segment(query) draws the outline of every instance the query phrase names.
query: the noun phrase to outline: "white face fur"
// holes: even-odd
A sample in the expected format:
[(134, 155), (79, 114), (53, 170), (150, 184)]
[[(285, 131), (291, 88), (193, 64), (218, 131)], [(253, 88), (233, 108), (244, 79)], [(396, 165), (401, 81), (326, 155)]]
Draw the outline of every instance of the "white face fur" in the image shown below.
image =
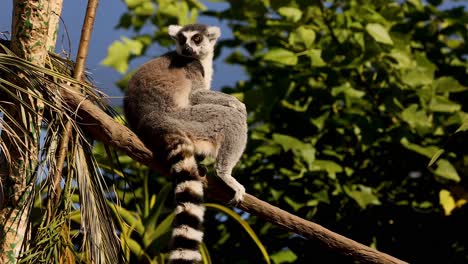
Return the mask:
[(184, 56), (191, 57), (202, 60), (208, 56), (213, 54), (215, 44), (220, 35), (220, 28), (215, 26), (193, 25), (188, 25), (183, 27), (178, 25), (170, 25), (168, 29), (170, 37), (176, 41), (176, 49), (177, 53)]

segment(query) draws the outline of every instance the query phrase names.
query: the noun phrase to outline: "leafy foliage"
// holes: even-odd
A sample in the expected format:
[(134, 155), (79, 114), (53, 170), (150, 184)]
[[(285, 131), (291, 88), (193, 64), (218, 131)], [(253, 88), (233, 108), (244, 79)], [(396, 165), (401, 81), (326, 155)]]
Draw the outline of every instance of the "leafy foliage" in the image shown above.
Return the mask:
[[(247, 150), (235, 174), (252, 194), (347, 236), (411, 262), (461, 263), (468, 261), (468, 240), (460, 231), (466, 217), (468, 149), (467, 141), (468, 71), (466, 43), (468, 14), (458, 2), (426, 1), (337, 0), (333, 1), (279, 0), (248, 1), (226, 0), (230, 7), (220, 11), (208, 10), (202, 14), (227, 21), (233, 33), (233, 39), (224, 39), (218, 47), (232, 52), (226, 62), (242, 66), (248, 75), (248, 80), (239, 82), (233, 87), (225, 87), (225, 91), (242, 98), (250, 112), (250, 138)], [(304, 263), (312, 259), (318, 263), (330, 263), (344, 260), (322, 252), (311, 242), (285, 232), (249, 215), (246, 220), (253, 224), (275, 263)], [(211, 255), (219, 263), (249, 263), (241, 234), (231, 233), (231, 223), (222, 221), (217, 233), (207, 233), (207, 242)], [(158, 1), (157, 15), (146, 17), (160, 29), (150, 39), (164, 46), (169, 45), (164, 27), (186, 13), (176, 14), (162, 4), (173, 1)], [(138, 33), (144, 23), (125, 22), (119, 25), (136, 31), (135, 40), (146, 35)], [(121, 19), (139, 17), (131, 6)], [(216, 219), (211, 219), (208, 224), (220, 224)], [(225, 255), (233, 257), (223, 261)]]

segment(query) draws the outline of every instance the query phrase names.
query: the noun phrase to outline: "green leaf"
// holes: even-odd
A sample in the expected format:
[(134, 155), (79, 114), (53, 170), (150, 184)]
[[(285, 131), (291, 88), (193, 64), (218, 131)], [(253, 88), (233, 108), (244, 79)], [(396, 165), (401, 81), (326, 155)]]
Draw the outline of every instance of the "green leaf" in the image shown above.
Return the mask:
[(434, 85), (436, 92), (441, 93), (445, 93), (460, 92), (468, 90), (468, 88), (464, 86), (461, 85), (457, 80), (452, 77), (448, 77), (444, 76), (444, 77), (439, 78), (435, 81)]
[(299, 21), (302, 16), (302, 11), (296, 8), (292, 7), (282, 7), (278, 9), (278, 13), (282, 16), (286, 18), (287, 21), (295, 22)]
[(421, 1), (422, 0), (408, 0), (408, 2), (412, 4), (417, 10), (421, 10), (423, 9), (423, 5)]
[(296, 54), (288, 50), (280, 48), (274, 48), (276, 49), (272, 49), (266, 53), (263, 57), (264, 60), (292, 66), (297, 64), (298, 59)]
[(429, 105), (429, 109), (435, 112), (443, 112), (452, 113), (461, 110), (461, 105), (449, 100), (448, 98), (440, 96), (434, 96), (431, 100)]
[(258, 147), (257, 147), (255, 151), (259, 153), (261, 153), (265, 155), (265, 156), (269, 156), (274, 155), (280, 153), (281, 149), (281, 148), (275, 145), (262, 145)]
[(302, 104), (298, 101), (294, 101), (296, 102), (294, 104), (290, 103), (286, 100), (281, 100), (281, 105), (287, 108), (297, 112), (306, 112), (310, 104), (313, 100), (312, 97), (308, 97), (306, 102), (301, 105)]
[(365, 92), (354, 89), (348, 81), (340, 86), (334, 87), (332, 88), (331, 93), (333, 96), (337, 96), (337, 95), (342, 93), (351, 98), (360, 98), (364, 96), (365, 94)]
[(441, 149), (435, 146), (429, 146), (425, 147), (415, 144), (409, 142), (406, 138), (402, 138), (400, 141), (401, 144), (406, 148), (429, 158), (433, 158), (433, 156), (437, 154)]
[(134, 11), (136, 15), (143, 16), (148, 16), (152, 15), (155, 11), (155, 7), (153, 3), (151, 2), (145, 1), (143, 4), (136, 7)]
[[(317, 200), (324, 203), (330, 204), (330, 200), (329, 195), (327, 190), (323, 189), (319, 191), (312, 194), (313, 197)], [(309, 206), (309, 203), (308, 204)]]
[(316, 160), (313, 162), (314, 168), (313, 170), (319, 171), (321, 170), (325, 170), (328, 174), (328, 176), (332, 179), (336, 179), (336, 173), (338, 173), (343, 172), (343, 168), (340, 165), (333, 161), (327, 160)]
[(139, 216), (135, 213), (128, 210), (120, 206), (113, 204), (109, 207), (111, 208), (121, 217), (122, 217), (129, 226), (133, 228), (140, 234), (144, 234), (145, 227), (141, 221)]
[(437, 166), (436, 171), (435, 169), (434, 174), (445, 179), (457, 182), (459, 182), (461, 179), (455, 168), (453, 166), (448, 160), (442, 159), (436, 162)]
[(298, 211), (300, 209), (304, 206), (304, 203), (300, 203), (295, 201), (291, 198), (287, 196), (285, 196), (284, 199), (287, 204), (291, 206), (294, 211)]
[(375, 23), (370, 23), (365, 26), (367, 32), (378, 42), (390, 45), (393, 45), (393, 42), (388, 32), (381, 24)]
[(302, 148), (298, 150), (301, 156), (303, 161), (306, 163), (309, 170), (312, 170), (314, 164), (316, 152), (315, 148), (311, 145), (307, 144), (307, 147)]
[(468, 129), (468, 118), (464, 120), (461, 126), (457, 129), (455, 133), (461, 132), (463, 131), (467, 131)]
[(311, 118), (310, 121), (313, 124), (320, 130), (322, 130), (324, 127), (325, 122), (329, 117), (330, 113), (329, 112), (325, 112), (325, 113), (321, 115), (316, 118)]
[(402, 77), (402, 81), (407, 84), (414, 87), (415, 86), (426, 85), (431, 84), (433, 80), (432, 77), (427, 75), (427, 72), (424, 71), (419, 68), (413, 68), (408, 70), (404, 73)]
[(270, 259), (268, 254), (265, 248), (253, 230), (248, 223), (244, 220), (236, 213), (230, 209), (224, 206), (216, 204), (210, 203), (205, 203), (206, 208), (212, 208), (220, 211), (226, 214), (238, 222), (244, 229), (252, 239), (260, 250), (263, 256), (266, 263), (270, 264)]
[(314, 31), (311, 29), (309, 29), (304, 26), (300, 26), (294, 31), (289, 35), (289, 40), (288, 38), (289, 44), (290, 44), (294, 46), (301, 45), (301, 44), (305, 46), (305, 48), (310, 48), (314, 42), (316, 36)]
[(292, 263), (296, 261), (298, 257), (297, 256), (296, 254), (289, 249), (283, 249), (271, 255), (271, 259), (273, 260), (275, 264), (286, 263)]
[(175, 215), (174, 213), (170, 213), (159, 225), (157, 225), (156, 229), (148, 235), (145, 236), (145, 241), (144, 239), (145, 246), (151, 245), (154, 241), (161, 237), (172, 230), (172, 225)]
[(430, 128), (432, 125), (432, 123), (426, 114), (423, 110), (418, 111), (418, 105), (416, 104), (412, 104), (401, 113), (401, 118), (411, 126), (409, 127), (416, 128)]
[(429, 167), (433, 165), (438, 159), (445, 151), (446, 150), (440, 149), (432, 156), (432, 157), (428, 165)]
[(398, 49), (393, 49), (389, 55), (391, 57), (397, 61), (399, 67), (402, 68), (409, 68), (414, 66), (414, 64), (411, 58), (411, 55), (409, 54), (405, 51)]
[[(152, 230), (155, 228), (160, 215), (163, 208), (164, 208), (164, 204), (169, 194), (173, 189), (172, 185), (171, 183), (167, 183), (162, 187), (157, 196), (156, 202), (154, 206), (152, 207), (148, 218), (144, 220), (144, 224), (147, 229)], [(145, 232), (145, 236), (147, 233), (149, 232)]]
[(274, 142), (278, 143), (284, 150), (284, 151), (288, 151), (292, 149), (300, 149), (304, 147), (305, 145), (305, 143), (304, 143), (298, 139), (291, 136), (275, 133), (272, 137)]
[(361, 208), (365, 208), (370, 205), (380, 205), (381, 203), (376, 195), (373, 194), (372, 189), (372, 188), (363, 185), (357, 184), (359, 185), (353, 185), (351, 188), (347, 186), (344, 186), (345, 193), (352, 198), (358, 203)]
[(145, 253), (144, 251), (138, 242), (129, 237), (125, 237), (123, 243), (128, 246), (129, 249), (137, 256), (141, 256)]
[(410, 86), (415, 87), (423, 85), (431, 85), (434, 81), (434, 74), (437, 67), (428, 59), (424, 53), (420, 52), (414, 54), (414, 62), (417, 62), (412, 67), (404, 71), (402, 75), (402, 81)]
[(450, 192), (444, 189), (442, 189), (439, 193), (439, 201), (443, 208), (446, 216), (450, 215), (454, 208), (455, 209), (456, 208), (456, 204), (455, 201)]
[(187, 2), (191, 5), (195, 6), (198, 9), (202, 11), (205, 11), (207, 9), (205, 5), (199, 1), (197, 0), (188, 0)]
[(318, 49), (308, 49), (305, 54), (310, 58), (312, 67), (318, 67), (325, 66), (326, 64), (323, 60), (321, 56), (322, 52), (322, 50)]
[(129, 39), (125, 37), (122, 37), (122, 41), (114, 41), (108, 49), (108, 53), (105, 59), (100, 64), (112, 67), (121, 73), (125, 73), (128, 68), (128, 62), (130, 55), (140, 55), (143, 49), (143, 45), (140, 41), (134, 40)]
[(138, 6), (139, 6), (144, 3), (148, 1), (146, 0), (124, 0), (129, 9), (132, 9)]

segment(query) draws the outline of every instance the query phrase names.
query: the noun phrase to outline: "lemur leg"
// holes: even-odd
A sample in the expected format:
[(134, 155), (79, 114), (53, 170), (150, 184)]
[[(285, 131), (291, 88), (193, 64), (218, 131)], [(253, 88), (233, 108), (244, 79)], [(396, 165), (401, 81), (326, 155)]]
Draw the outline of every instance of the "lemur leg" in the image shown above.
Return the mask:
[(242, 200), (245, 193), (245, 189), (232, 175), (232, 170), (239, 160), (244, 150), (247, 138), (246, 128), (245, 133), (242, 131), (232, 133), (228, 133), (224, 134), (224, 139), (220, 146), (218, 154), (216, 158), (215, 171), (216, 169), (217, 176), (221, 178), (225, 183), (235, 191), (235, 195), (234, 196), (229, 203), (235, 205), (239, 203)]
[(246, 115), (246, 109), (244, 104), (235, 97), (231, 95), (220, 92), (203, 89), (199, 89), (191, 93), (189, 100), (192, 105), (205, 104), (212, 104), (221, 105), (229, 107), (236, 109), (242, 113), (242, 114)]
[(204, 140), (212, 142), (217, 152), (213, 153), (216, 159), (215, 168), (217, 175), (230, 187), (236, 192), (234, 197), (230, 202), (236, 204), (241, 201), (245, 193), (245, 189), (232, 175), (232, 171), (234, 167), (239, 160), (245, 148), (247, 140), (247, 130), (246, 115), (230, 107), (220, 105), (208, 104), (199, 104), (183, 109), (173, 116), (181, 121), (186, 127), (183, 131), (190, 131), (190, 137), (194, 138), (194, 141), (199, 140)]

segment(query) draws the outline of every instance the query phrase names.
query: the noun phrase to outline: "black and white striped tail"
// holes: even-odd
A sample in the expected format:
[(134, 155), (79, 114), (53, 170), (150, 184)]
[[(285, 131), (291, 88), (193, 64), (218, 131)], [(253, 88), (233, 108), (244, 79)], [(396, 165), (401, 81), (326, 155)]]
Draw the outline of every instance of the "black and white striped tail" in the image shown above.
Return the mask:
[(171, 248), (169, 255), (169, 264), (195, 264), (202, 260), (198, 245), (202, 242), (203, 236), (202, 226), (205, 208), (202, 204), (203, 200), (203, 186), (202, 182), (195, 180), (199, 173), (193, 150), (193, 145), (184, 143), (180, 143), (169, 154), (169, 159), (172, 163), (171, 171), (172, 175), (176, 180), (175, 191), (175, 197), (177, 205), (175, 212), (175, 216), (172, 235)]

